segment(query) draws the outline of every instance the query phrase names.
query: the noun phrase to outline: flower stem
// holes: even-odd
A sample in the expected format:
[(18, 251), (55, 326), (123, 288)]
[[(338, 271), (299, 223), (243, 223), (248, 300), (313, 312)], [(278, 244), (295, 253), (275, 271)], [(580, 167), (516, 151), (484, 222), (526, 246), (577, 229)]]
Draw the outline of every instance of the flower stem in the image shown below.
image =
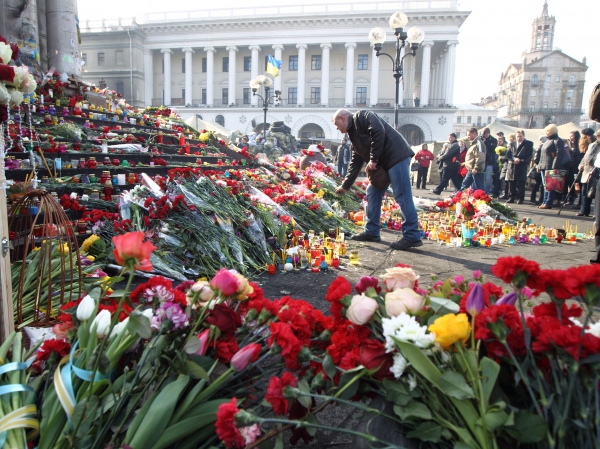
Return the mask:
[(366, 374), (367, 374), (367, 371), (368, 370), (364, 369), (358, 374), (350, 381), (339, 390), (333, 397), (333, 398), (337, 398), (353, 384)]

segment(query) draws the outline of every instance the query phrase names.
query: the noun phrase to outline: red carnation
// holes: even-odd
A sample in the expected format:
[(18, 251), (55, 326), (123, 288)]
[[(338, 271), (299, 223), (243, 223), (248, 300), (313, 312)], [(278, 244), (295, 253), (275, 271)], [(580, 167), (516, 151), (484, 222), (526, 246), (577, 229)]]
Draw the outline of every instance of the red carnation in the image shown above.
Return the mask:
[(516, 287), (523, 287), (528, 278), (539, 276), (540, 271), (540, 267), (538, 263), (534, 261), (531, 261), (519, 256), (512, 257), (502, 257), (498, 259), (496, 263), (491, 269), (492, 273), (507, 283), (512, 283), (514, 278)]
[(288, 324), (279, 322), (273, 323), (270, 323), (270, 328), (272, 335), (268, 338), (268, 343), (270, 346), (274, 343), (281, 347), (281, 354), (285, 361), (287, 369), (297, 370), (299, 366), (297, 359), (297, 357), (303, 346), (300, 340), (296, 337)]
[(503, 345), (488, 327), (488, 325), (500, 321), (504, 323), (508, 331), (507, 342), (512, 352), (518, 356), (526, 354), (521, 316), (514, 306), (504, 305), (499, 305), (486, 308), (475, 317), (475, 338), (484, 341), (487, 352), (489, 356), (497, 360), (507, 356), (508, 353)]
[(48, 360), (53, 353), (56, 353), (58, 356), (58, 361), (68, 354), (69, 354), (71, 347), (67, 341), (55, 339), (51, 339), (49, 340), (45, 340), (38, 351), (37, 356), (37, 360)]
[(352, 287), (350, 283), (342, 276), (338, 276), (332, 283), (329, 287), (327, 293), (325, 297), (326, 300), (331, 303), (330, 307), (330, 311), (333, 316), (337, 319), (342, 318), (341, 313), (343, 306), (340, 302), (346, 295), (351, 295), (352, 291)]
[(288, 386), (297, 387), (298, 382), (295, 376), (292, 373), (285, 371), (281, 378), (273, 377), (270, 378), (265, 398), (271, 405), (275, 414), (278, 415), (287, 415), (289, 407), (289, 402), (284, 396), (283, 390)]
[(217, 418), (215, 426), (217, 435), (220, 440), (224, 442), (227, 448), (233, 448), (240, 449), (245, 446), (245, 439), (241, 434), (235, 424), (235, 417), (240, 411), (237, 407), (237, 400), (233, 397), (230, 402), (220, 405), (216, 414)]

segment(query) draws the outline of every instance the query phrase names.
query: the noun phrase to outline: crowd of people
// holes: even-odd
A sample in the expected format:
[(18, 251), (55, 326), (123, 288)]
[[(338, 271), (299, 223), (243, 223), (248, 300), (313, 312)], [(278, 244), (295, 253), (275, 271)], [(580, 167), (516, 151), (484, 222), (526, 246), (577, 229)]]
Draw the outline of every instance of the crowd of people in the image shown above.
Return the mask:
[[(501, 132), (497, 132), (497, 138), (492, 136), (489, 128), (484, 128), (480, 135), (475, 127), (470, 129), (466, 138), (458, 140), (455, 134), (451, 133), (438, 155), (434, 156), (425, 143), (415, 156), (415, 161), (419, 164), (416, 179), (416, 189), (426, 189), (427, 174), (432, 163), (436, 163), (440, 176), (439, 184), (429, 192), (439, 195), (452, 184), (454, 193), (469, 187), (483, 190), (492, 197), (510, 203), (524, 204), (526, 200), (526, 186), (529, 179), (531, 188), (528, 201), (542, 209), (551, 209), (555, 207), (570, 207), (577, 210), (576, 216), (591, 216), (590, 179), (597, 178), (594, 162), (600, 151), (600, 131), (596, 132), (590, 128), (571, 132), (568, 139), (560, 138), (556, 125), (550, 124), (545, 129), (545, 136), (541, 136), (537, 145), (527, 139), (525, 130), (519, 130), (507, 137)], [(562, 191), (546, 190), (546, 180), (550, 171), (559, 173), (564, 179)]]

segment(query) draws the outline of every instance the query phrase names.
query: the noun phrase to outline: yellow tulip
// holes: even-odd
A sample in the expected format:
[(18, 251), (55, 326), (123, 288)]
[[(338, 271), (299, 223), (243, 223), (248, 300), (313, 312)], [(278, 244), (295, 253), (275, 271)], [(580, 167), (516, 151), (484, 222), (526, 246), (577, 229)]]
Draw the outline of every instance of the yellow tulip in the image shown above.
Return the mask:
[(457, 315), (451, 314), (445, 315), (436, 319), (433, 324), (428, 327), (429, 331), (436, 333), (436, 340), (444, 349), (448, 349), (457, 342), (460, 341), (464, 344), (470, 336), (471, 328), (468, 317), (464, 312)]

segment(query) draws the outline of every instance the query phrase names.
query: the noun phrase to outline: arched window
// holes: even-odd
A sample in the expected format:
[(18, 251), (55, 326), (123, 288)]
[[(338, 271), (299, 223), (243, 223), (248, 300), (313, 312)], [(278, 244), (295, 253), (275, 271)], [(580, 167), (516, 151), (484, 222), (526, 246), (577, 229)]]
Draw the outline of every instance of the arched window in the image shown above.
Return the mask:
[(535, 102), (531, 102), (529, 105), (530, 111), (536, 110), (535, 109)]
[(471, 116), (467, 116), (467, 124), (471, 124), (472, 120), (472, 117)]
[(489, 116), (487, 118), (487, 124), (491, 124), (492, 122), (492, 118), (493, 117)]
[(215, 122), (220, 125), (222, 126), (226, 126), (225, 125), (224, 117), (221, 115), (217, 115), (215, 118)]
[(566, 110), (569, 114), (572, 110), (572, 104), (571, 102), (567, 102), (566, 105)]
[(482, 122), (482, 116), (477, 116), (477, 126), (481, 126)]
[(539, 84), (538, 75), (536, 74), (535, 73), (532, 77), (531, 81), (531, 85), (534, 86), (538, 86)]
[(547, 109), (548, 108), (548, 104), (549, 103), (545, 102), (543, 104), (543, 109)]

